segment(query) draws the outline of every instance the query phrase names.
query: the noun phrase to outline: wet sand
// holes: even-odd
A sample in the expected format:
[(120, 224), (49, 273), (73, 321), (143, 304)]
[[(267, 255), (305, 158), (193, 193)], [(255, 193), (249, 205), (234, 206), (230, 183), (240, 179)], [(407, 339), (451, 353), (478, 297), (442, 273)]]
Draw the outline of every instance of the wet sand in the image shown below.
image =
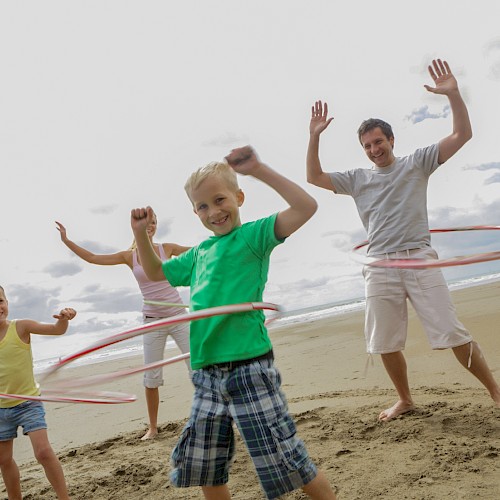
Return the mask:
[[(410, 380), (418, 407), (415, 411), (388, 423), (377, 422), (378, 413), (395, 402), (396, 396), (379, 358), (374, 356), (371, 364), (364, 350), (363, 313), (357, 312), (320, 320), (272, 329), (271, 335), (286, 394), (300, 434), (314, 460), (324, 471), (337, 490), (339, 499), (450, 499), (467, 498), (496, 499), (500, 490), (500, 413), (481, 384), (461, 367), (450, 351), (431, 351), (419, 323), (411, 312), (406, 354)], [(199, 488), (175, 489), (169, 485), (169, 455), (189, 413), (192, 391), (185, 366), (182, 362), (164, 369), (165, 386), (161, 389), (160, 434), (156, 440), (144, 442), (139, 439), (146, 429), (146, 411), (140, 374), (122, 379), (104, 388), (137, 394), (138, 402), (118, 405), (85, 405), (46, 403), (50, 440), (62, 463), (73, 499), (202, 499)], [(492, 370), (500, 379), (500, 282), (453, 292), (460, 319), (479, 343)], [(40, 466), (33, 462), (29, 439), (20, 436), (15, 443), (15, 457), (20, 466), (23, 490), (26, 499), (55, 498)], [(234, 499), (263, 499), (251, 462), (242, 443), (238, 438), (236, 460), (231, 471), (229, 485)], [(67, 369), (65, 374), (77, 377), (140, 365), (140, 357)], [(307, 498), (300, 492), (294, 492), (283, 498), (298, 499)]]

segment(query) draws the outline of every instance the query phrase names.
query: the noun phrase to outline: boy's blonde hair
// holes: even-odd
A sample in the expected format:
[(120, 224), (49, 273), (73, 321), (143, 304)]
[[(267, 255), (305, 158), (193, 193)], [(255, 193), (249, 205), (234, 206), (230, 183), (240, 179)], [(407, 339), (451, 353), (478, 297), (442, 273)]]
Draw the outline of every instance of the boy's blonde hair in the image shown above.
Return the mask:
[(236, 192), (240, 190), (237, 179), (237, 175), (233, 169), (228, 163), (222, 162), (212, 162), (192, 173), (186, 182), (184, 188), (190, 200), (192, 201), (191, 193), (200, 186), (203, 181), (212, 176), (217, 177), (223, 181), (228, 187)]

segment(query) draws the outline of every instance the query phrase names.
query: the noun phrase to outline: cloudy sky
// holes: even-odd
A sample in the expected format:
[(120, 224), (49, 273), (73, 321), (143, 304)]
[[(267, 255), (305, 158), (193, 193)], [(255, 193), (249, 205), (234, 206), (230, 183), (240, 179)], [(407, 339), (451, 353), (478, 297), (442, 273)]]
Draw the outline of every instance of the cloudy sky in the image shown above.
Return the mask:
[[(70, 238), (97, 253), (127, 249), (132, 239), (129, 221), (130, 208), (151, 204), (159, 216), (158, 240), (194, 246), (208, 235), (192, 211), (182, 186), (190, 172), (244, 144), (252, 144), (263, 161), (305, 187), (318, 200), (320, 209), (310, 222), (273, 253), (266, 299), (292, 309), (362, 296), (361, 267), (348, 256), (351, 246), (365, 238), (353, 201), (305, 184), (305, 164), (310, 108), (316, 99), (326, 100), (335, 119), (322, 138), (321, 157), (325, 171), (369, 166), (355, 134), (361, 120), (379, 116), (392, 124), (396, 135), (395, 155), (401, 156), (439, 140), (452, 130), (447, 99), (427, 93), (423, 85), (432, 83), (425, 68), (434, 57), (446, 58), (457, 78), (472, 119), (474, 138), (430, 179), (429, 212), (432, 227), (500, 224), (500, 156), (498, 148), (500, 105), (500, 4), (497, 0), (448, 2), (422, 1), (401, 6), (401, 2), (264, 0), (161, 1), (145, 0), (26, 1), (0, 3), (0, 77), (1, 251), (0, 279), (11, 301), (11, 317), (30, 317), (45, 321), (63, 306), (71, 305), (80, 311), (71, 333), (100, 332), (138, 322), (141, 303), (135, 281), (127, 267), (96, 267), (79, 260), (61, 243), (53, 221), (64, 222)], [(443, 257), (499, 249), (500, 235), (493, 232), (441, 235), (433, 241)], [(285, 208), (279, 196), (257, 181), (241, 177), (241, 185), (247, 196), (241, 214), (245, 222)], [(450, 270), (448, 277), (500, 270), (499, 262)]]

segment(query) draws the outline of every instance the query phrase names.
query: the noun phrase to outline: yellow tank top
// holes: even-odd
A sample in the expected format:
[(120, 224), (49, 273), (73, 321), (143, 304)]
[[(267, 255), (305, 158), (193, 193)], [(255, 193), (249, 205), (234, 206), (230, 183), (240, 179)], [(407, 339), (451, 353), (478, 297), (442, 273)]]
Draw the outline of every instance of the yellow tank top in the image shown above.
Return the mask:
[[(5, 337), (0, 342), (0, 393), (5, 394), (19, 394), (31, 396), (38, 396), (40, 393), (38, 386), (34, 378), (31, 344), (26, 344), (19, 338), (16, 327), (16, 323), (13, 319), (9, 324)], [(24, 400), (12, 399), (6, 399), (0, 398), (0, 408), (6, 408), (13, 407), (25, 401)]]

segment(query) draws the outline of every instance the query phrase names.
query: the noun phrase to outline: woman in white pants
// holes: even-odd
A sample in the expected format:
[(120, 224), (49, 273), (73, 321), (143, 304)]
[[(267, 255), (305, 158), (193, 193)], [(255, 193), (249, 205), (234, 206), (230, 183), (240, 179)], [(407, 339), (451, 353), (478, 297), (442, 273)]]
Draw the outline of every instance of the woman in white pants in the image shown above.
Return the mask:
[[(144, 301), (154, 301), (175, 304), (182, 304), (181, 298), (178, 292), (168, 281), (154, 282), (148, 279), (139, 261), (139, 257), (135, 247), (135, 240), (129, 249), (111, 254), (97, 255), (69, 240), (66, 233), (66, 229), (60, 222), (56, 222), (63, 243), (80, 258), (90, 263), (100, 265), (114, 265), (125, 264), (131, 269), (137, 281), (142, 293)], [(144, 361), (148, 364), (163, 359), (165, 346), (168, 335), (172, 337), (182, 353), (189, 352), (189, 327), (187, 323), (167, 326), (143, 335)], [(159, 404), (159, 386), (163, 385), (163, 372), (162, 367), (144, 372), (144, 382), (149, 422), (149, 428), (141, 440), (153, 439), (158, 433), (157, 423)], [(179, 255), (190, 248), (173, 243), (153, 243), (153, 239), (157, 228), (156, 214), (147, 230), (148, 235), (159, 257), (163, 260)], [(145, 303), (142, 310), (145, 323), (180, 314), (185, 312), (183, 307), (153, 305)], [(191, 372), (189, 360), (185, 360), (189, 371)]]

